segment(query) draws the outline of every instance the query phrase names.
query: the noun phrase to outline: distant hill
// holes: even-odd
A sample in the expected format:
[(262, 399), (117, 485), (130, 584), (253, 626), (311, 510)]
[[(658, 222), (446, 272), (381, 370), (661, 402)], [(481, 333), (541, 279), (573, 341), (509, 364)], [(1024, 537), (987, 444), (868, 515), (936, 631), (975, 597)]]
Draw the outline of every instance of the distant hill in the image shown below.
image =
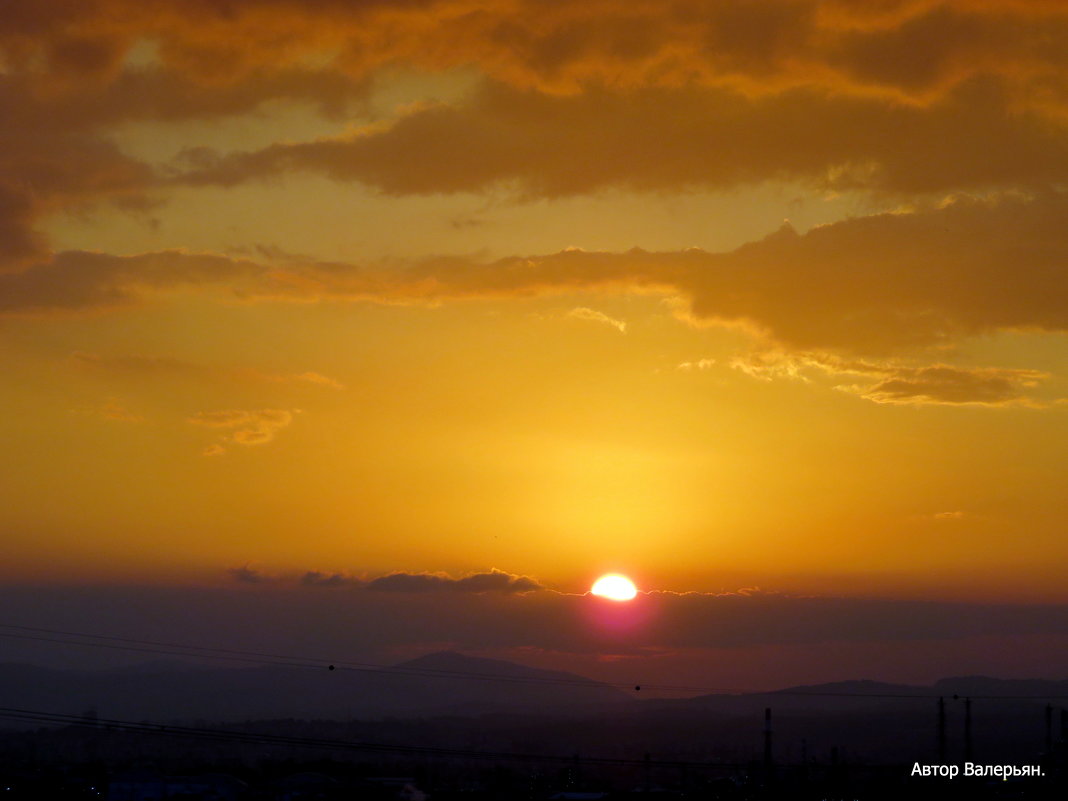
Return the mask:
[(713, 694), (681, 699), (661, 700), (650, 702), (663, 706), (699, 710), (710, 713), (735, 714), (751, 714), (759, 708), (770, 707), (782, 712), (820, 711), (824, 712), (869, 710), (888, 708), (900, 709), (911, 704), (917, 708), (928, 707), (942, 696), (947, 702), (970, 697), (983, 700), (984, 708), (998, 707), (1007, 704), (1017, 708), (1022, 704), (1044, 704), (1068, 697), (1068, 681), (1028, 679), (1014, 680), (975, 676), (943, 678), (931, 685), (914, 685), (879, 682), (870, 680), (854, 680), (812, 685), (795, 686), (773, 691), (732, 695)]
[[(972, 697), (974, 753), (983, 760), (1034, 760), (1045, 747), (1045, 704), (1064, 705), (1068, 681), (1008, 680), (977, 676), (945, 678), (927, 687), (859, 680), (792, 687), (770, 692), (671, 699), (644, 699), (577, 675), (443, 651), (379, 670), (309, 669), (276, 665), (224, 669), (158, 661), (118, 670), (81, 671), (48, 669), (22, 664), (0, 664), (0, 706), (76, 714), (95, 709), (100, 719), (215, 722), (319, 736), (461, 748), (493, 747), (518, 751), (632, 756), (650, 752), (687, 759), (733, 761), (757, 758), (763, 752), (763, 709), (771, 707), (776, 759), (786, 763), (808, 759), (827, 763), (833, 750), (845, 761), (906, 762), (937, 757), (937, 697), (946, 698), (948, 758), (960, 761), (963, 754), (964, 697)], [(26, 728), (29, 724), (1, 721), (0, 726)]]
[(582, 710), (630, 702), (629, 696), (614, 688), (571, 673), (541, 670), (503, 661), (476, 658), (444, 651), (380, 670), (365, 670), (263, 666), (248, 668), (207, 668), (178, 663), (152, 663), (121, 669), (91, 671), (50, 669), (21, 664), (0, 664), (0, 706), (79, 714), (95, 707), (101, 717), (164, 720), (232, 720), (293, 717), (330, 719), (470, 715), (497, 712), (572, 714)]
[[(76, 714), (95, 709), (100, 718), (165, 721), (233, 722), (276, 719), (363, 720), (373, 727), (362, 735), (369, 739), (394, 729), (398, 738), (451, 738), (443, 731), (467, 732), (458, 743), (483, 742), (479, 737), (513, 743), (516, 749), (538, 750), (547, 743), (587, 751), (607, 742), (701, 756), (711, 752), (742, 757), (759, 750), (764, 707), (771, 707), (777, 747), (785, 757), (799, 758), (801, 740), (807, 741), (810, 754), (825, 754), (835, 745), (851, 753), (901, 757), (932, 752), (939, 695), (945, 697), (951, 748), (960, 751), (964, 697), (972, 697), (977, 753), (1032, 754), (1042, 747), (1046, 702), (1063, 707), (1068, 681), (1008, 680), (977, 676), (946, 678), (928, 686), (852, 681), (792, 687), (770, 692), (671, 699), (638, 699), (629, 693), (572, 673), (542, 670), (508, 662), (442, 651), (376, 671), (278, 666), (220, 668), (160, 661), (112, 670), (56, 670), (21, 664), (0, 664), (0, 706)], [(452, 723), (423, 727), (418, 718), (452, 719)]]
[(1062, 702), (1068, 694), (1068, 680), (1010, 679), (1001, 679), (982, 676), (944, 678), (936, 682), (932, 688), (935, 693), (941, 695), (980, 696), (1020, 696), (1031, 697), (1035, 696), (1052, 697), (1059, 696)]

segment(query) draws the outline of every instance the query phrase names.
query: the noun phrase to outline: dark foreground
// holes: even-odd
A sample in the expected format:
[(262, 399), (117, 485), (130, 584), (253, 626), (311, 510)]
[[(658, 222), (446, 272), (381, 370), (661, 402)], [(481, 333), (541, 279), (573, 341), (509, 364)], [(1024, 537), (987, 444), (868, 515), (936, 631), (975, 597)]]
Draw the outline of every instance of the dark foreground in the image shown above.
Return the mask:
[(380, 801), (649, 801), (726, 801), (750, 799), (799, 799), (803, 801), (879, 801), (891, 799), (1068, 799), (1064, 741), (1029, 761), (1041, 775), (1012, 777), (916, 776), (915, 764), (864, 764), (834, 751), (829, 757), (790, 764), (767, 761), (758, 753), (749, 761), (677, 759), (661, 755), (611, 756), (611, 742), (586, 754), (555, 754), (549, 742), (536, 754), (499, 750), (497, 741), (485, 741), (475, 750), (321, 736), (323, 724), (289, 721), (258, 724), (188, 727), (144, 723), (128, 727), (85, 721), (76, 724), (7, 731), (0, 735), (0, 799), (110, 799), (114, 801), (147, 801), (151, 799), (215, 799), (219, 801), (324, 799)]

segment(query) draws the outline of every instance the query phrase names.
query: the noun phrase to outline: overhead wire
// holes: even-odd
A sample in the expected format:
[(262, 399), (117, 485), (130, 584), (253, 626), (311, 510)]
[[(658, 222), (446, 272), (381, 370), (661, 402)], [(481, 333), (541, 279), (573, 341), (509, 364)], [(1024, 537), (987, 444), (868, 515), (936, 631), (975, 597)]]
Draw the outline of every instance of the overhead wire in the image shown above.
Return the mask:
[[(417, 677), (594, 688), (600, 686), (628, 690), (671, 693), (696, 693), (738, 696), (744, 695), (882, 699), (933, 699), (951, 694), (946, 692), (907, 693), (885, 692), (867, 693), (799, 688), (770, 691), (758, 691), (699, 686), (637, 683), (600, 682), (582, 677), (548, 676), (521, 676), (459, 670), (400, 665), (389, 665), (206, 646), (28, 626), (9, 623), (0, 623), (0, 636), (4, 638), (123, 651), (239, 662), (253, 664), (320, 670), (326, 669), (397, 676), (404, 675)], [(1013, 694), (967, 694), (974, 699), (1007, 700), (1068, 700), (1068, 694), (1017, 695)]]
[[(0, 637), (116, 650), (245, 662), (257, 664), (320, 669), (331, 666), (336, 669), (392, 675), (406, 675), (430, 677), (587, 687), (608, 686), (620, 689), (631, 688), (638, 685), (597, 681), (581, 677), (519, 676), (447, 669), (377, 664), (334, 659), (306, 657), (166, 642), (0, 623), (0, 628), (39, 634), (19, 634), (0, 631)], [(713, 688), (639, 684), (645, 689), (662, 691), (738, 693), (742, 691)], [(59, 635), (47, 638), (41, 634)], [(87, 641), (83, 640), (102, 640), (107, 642)]]
[(0, 718), (27, 722), (48, 723), (92, 730), (148, 734), (263, 745), (294, 746), (458, 759), (574, 764), (578, 760), (584, 765), (599, 765), (623, 767), (736, 768), (749, 763), (736, 763), (641, 759), (465, 749), (429, 746), (409, 746), (396, 744), (307, 737), (203, 727), (108, 718), (97, 718), (21, 708), (0, 707)]

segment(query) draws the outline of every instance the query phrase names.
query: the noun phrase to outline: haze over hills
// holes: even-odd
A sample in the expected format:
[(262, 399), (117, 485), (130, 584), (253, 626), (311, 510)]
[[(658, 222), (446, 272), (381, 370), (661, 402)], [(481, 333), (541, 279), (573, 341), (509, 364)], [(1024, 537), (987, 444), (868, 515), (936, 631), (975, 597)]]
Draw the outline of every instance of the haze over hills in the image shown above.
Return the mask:
[(18, 663), (0, 663), (0, 705), (77, 714), (96, 707), (102, 717), (229, 720), (284, 717), (333, 719), (502, 714), (571, 715), (639, 704), (647, 710), (690, 711), (705, 714), (751, 714), (769, 705), (780, 711), (848, 711), (929, 706), (936, 697), (975, 697), (986, 709), (1044, 703), (1068, 696), (1068, 680), (1009, 680), (978, 676), (944, 678), (928, 686), (859, 680), (790, 687), (774, 691), (737, 694), (712, 694), (670, 699), (646, 697), (572, 673), (534, 668), (502, 660), (480, 658), (449, 651), (433, 653), (380, 670), (276, 665), (219, 668), (173, 660), (156, 661), (103, 670), (63, 670)]
[(100, 718), (170, 722), (198, 721), (275, 729), (311, 726), (323, 736), (468, 748), (494, 743), (494, 749), (627, 756), (648, 752), (700, 760), (745, 761), (760, 753), (764, 708), (772, 708), (777, 759), (794, 762), (807, 758), (826, 761), (834, 748), (847, 760), (895, 762), (935, 758), (937, 698), (946, 698), (950, 758), (963, 756), (963, 697), (972, 697), (974, 753), (985, 759), (1031, 759), (1045, 748), (1044, 725), (1046, 703), (1061, 705), (1068, 694), (1068, 681), (1008, 680), (977, 676), (943, 678), (928, 687), (861, 680), (792, 687), (769, 692), (670, 699), (647, 698), (571, 673), (545, 670), (445, 651), (373, 671), (266, 665), (254, 667), (217, 668), (177, 662), (156, 662), (109, 670), (58, 670), (13, 663), (0, 664), (0, 706), (81, 715), (95, 709)]
[(174, 719), (239, 720), (258, 718), (312, 718), (335, 719), (484, 714), (490, 712), (572, 714), (586, 709), (630, 702), (629, 696), (618, 689), (574, 674), (536, 669), (504, 661), (476, 658), (443, 651), (380, 670), (335, 669), (281, 665), (234, 668), (213, 668), (175, 662), (157, 662), (110, 670), (59, 670), (23, 664), (0, 664), (0, 706), (37, 709), (76, 715), (95, 707), (102, 717), (170, 720)]

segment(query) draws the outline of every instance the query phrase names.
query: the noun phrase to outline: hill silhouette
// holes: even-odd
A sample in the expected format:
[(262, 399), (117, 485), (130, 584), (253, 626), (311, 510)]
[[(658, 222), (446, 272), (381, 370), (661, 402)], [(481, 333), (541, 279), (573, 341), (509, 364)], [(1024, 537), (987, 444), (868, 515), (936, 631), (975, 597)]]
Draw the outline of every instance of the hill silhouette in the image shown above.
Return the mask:
[(306, 668), (282, 665), (233, 668), (217, 668), (170, 662), (158, 662), (107, 670), (59, 670), (23, 664), (0, 664), (0, 706), (37, 709), (74, 715), (95, 707), (102, 717), (175, 720), (240, 720), (258, 718), (313, 718), (334, 719), (533, 712), (572, 714), (583, 709), (630, 702), (629, 696), (615, 688), (575, 674), (537, 669), (499, 660), (483, 659), (442, 651), (379, 670), (328, 669), (327, 665)]

